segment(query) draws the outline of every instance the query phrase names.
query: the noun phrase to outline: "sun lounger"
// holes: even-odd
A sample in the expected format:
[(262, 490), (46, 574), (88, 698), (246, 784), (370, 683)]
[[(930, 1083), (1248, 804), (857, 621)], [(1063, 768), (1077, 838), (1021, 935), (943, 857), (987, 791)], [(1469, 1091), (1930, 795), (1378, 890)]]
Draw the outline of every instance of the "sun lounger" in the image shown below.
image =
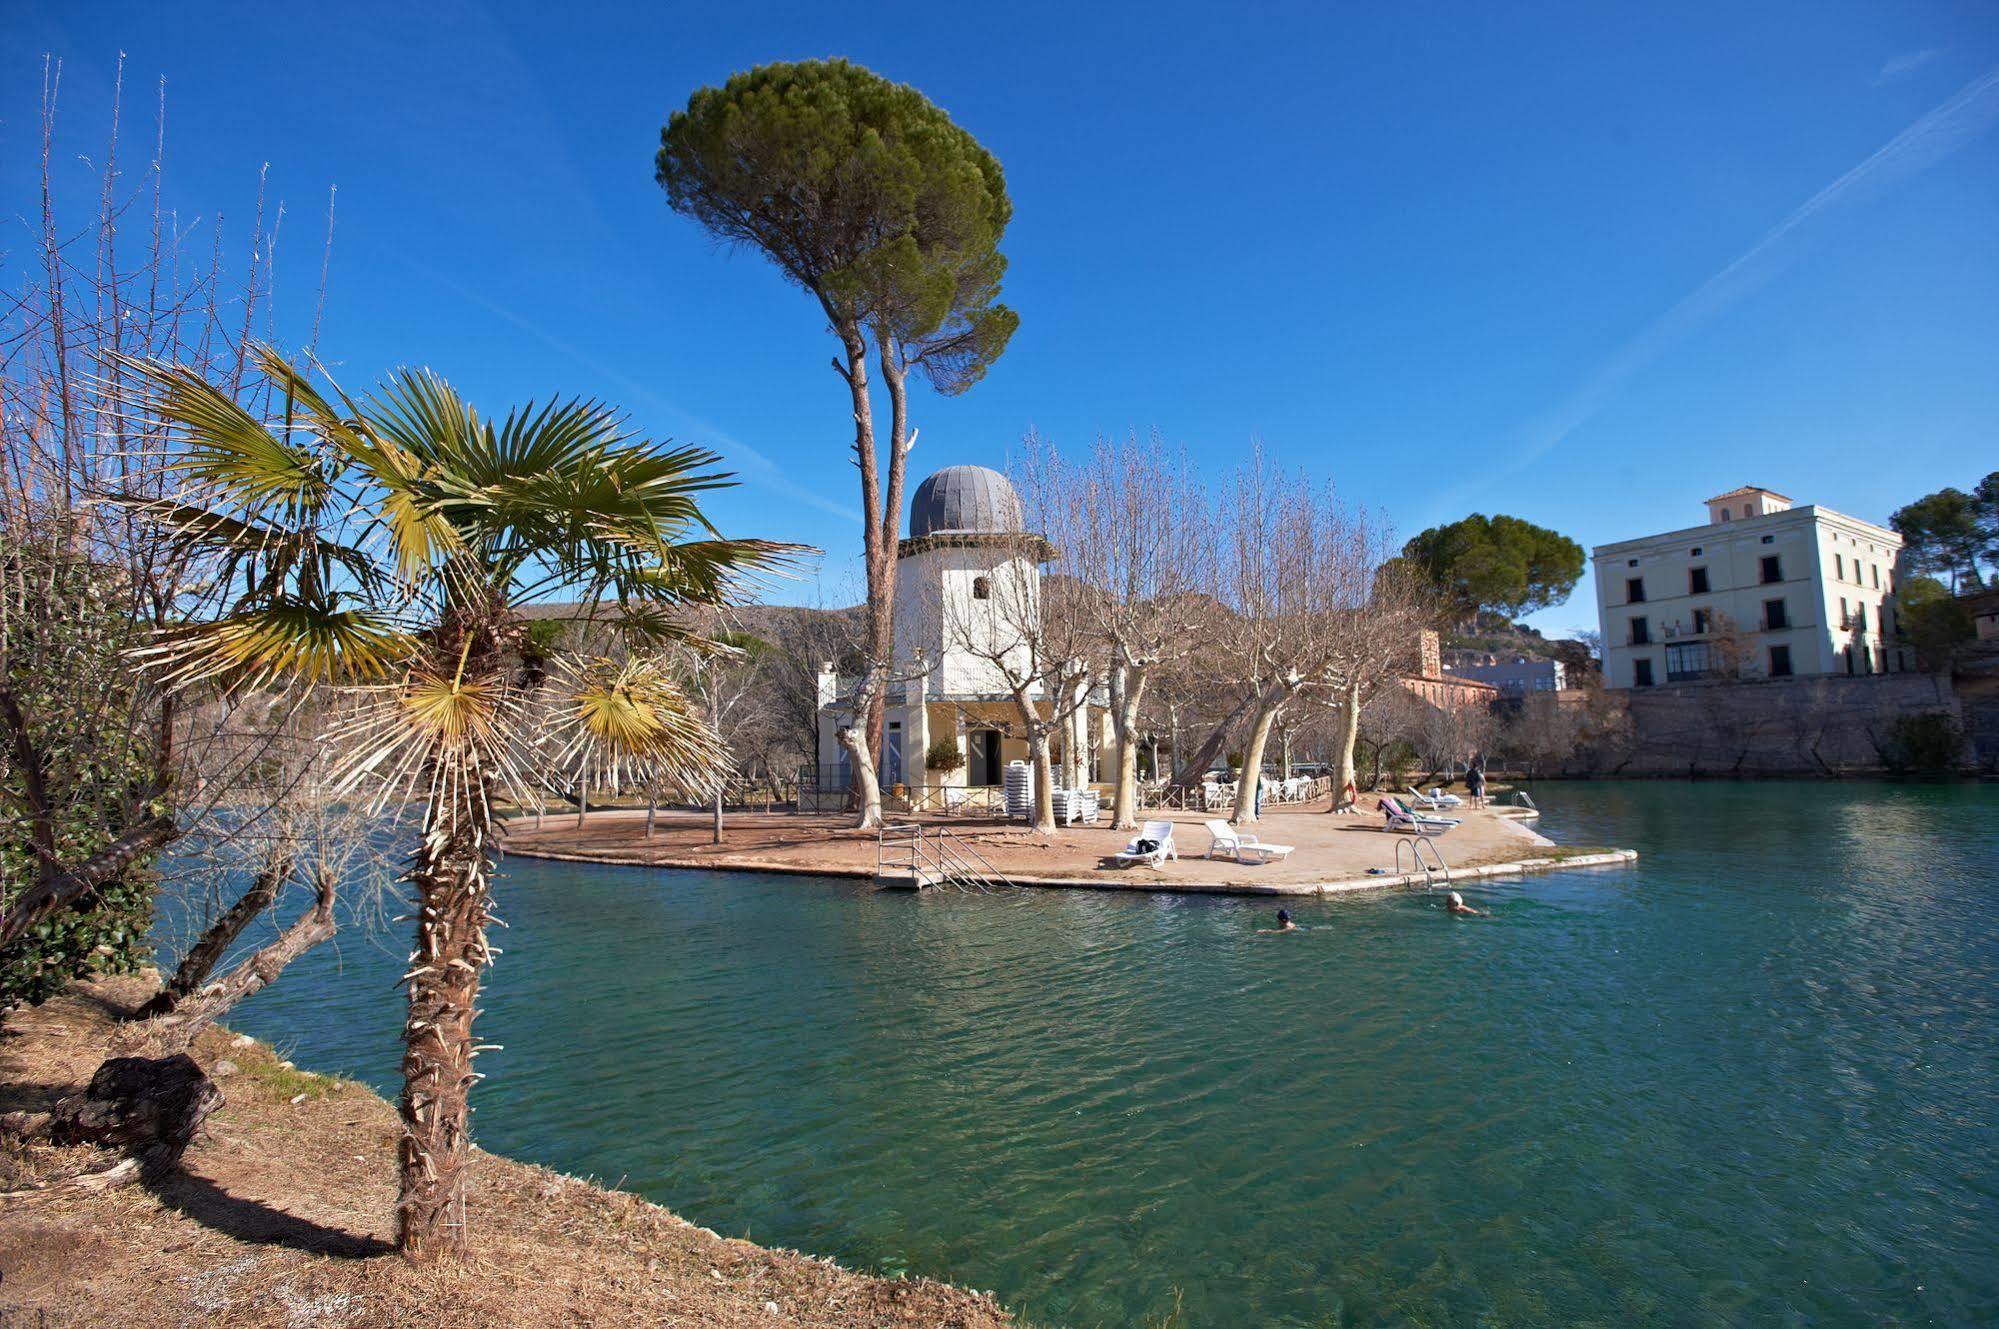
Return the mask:
[(1443, 793), (1439, 786), (1426, 795), (1412, 788), (1404, 790), (1408, 797), (1407, 806), (1413, 809), (1433, 811), (1462, 805), (1463, 800), (1455, 795)]
[(1213, 858), (1219, 853), (1225, 853), (1240, 863), (1262, 863), (1284, 858), (1294, 851), (1292, 846), (1261, 842), (1255, 834), (1240, 832), (1223, 820), (1206, 820), (1205, 825), (1212, 838), (1206, 857)]
[[(1115, 861), (1124, 866), (1141, 863), (1157, 865), (1168, 859), (1178, 859), (1178, 854), (1173, 839), (1173, 822), (1163, 820), (1146, 822), (1140, 832), (1123, 851), (1115, 855)], [(1152, 848), (1141, 850), (1141, 843), (1151, 841)]]
[(1383, 795), (1380, 802), (1385, 821), (1383, 829), (1393, 832), (1411, 833), (1423, 836), (1440, 836), (1460, 824), (1458, 820), (1424, 815), (1411, 810), (1394, 797)]

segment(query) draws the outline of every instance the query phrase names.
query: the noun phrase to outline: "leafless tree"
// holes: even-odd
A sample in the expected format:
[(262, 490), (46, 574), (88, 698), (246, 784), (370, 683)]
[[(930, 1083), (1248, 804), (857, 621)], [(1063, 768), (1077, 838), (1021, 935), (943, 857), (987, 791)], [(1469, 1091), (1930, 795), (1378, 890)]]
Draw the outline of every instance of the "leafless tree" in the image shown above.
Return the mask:
[(260, 754), (201, 709), (156, 687), (130, 667), (127, 650), (198, 607), (214, 565), (130, 505), (186, 490), (185, 478), (170, 474), (163, 434), (142, 409), (127, 356), (184, 363), (217, 381), (243, 382), (248, 340), (271, 331), (282, 203), (267, 209), (261, 177), (255, 214), (242, 240), (249, 257), (232, 278), (221, 214), (186, 222), (164, 201), (165, 101), (162, 87), (149, 161), (131, 178), (119, 134), (124, 86), (120, 64), (109, 139), (81, 168), (92, 173), (93, 211), (81, 220), (63, 202), (78, 167), (56, 149), (61, 67), (53, 58), (43, 65), (38, 208), (23, 224), (25, 245), (0, 245), (24, 257), (0, 291), (0, 788), (11, 805), (6, 888), (0, 892), (0, 950), (59, 912), (86, 909), (126, 882), (168, 843), (212, 822), (221, 803), (242, 798)]
[(1188, 656), (1200, 639), (1195, 628), (1212, 608), (1208, 592), (1211, 548), (1206, 497), (1184, 454), (1174, 452), (1158, 437), (1099, 438), (1086, 458), (1073, 464), (1033, 432), (1026, 439), (1024, 467), (1050, 493), (1048, 531), (1059, 552), (1054, 567), (1090, 591), (1078, 600), (1101, 644), (1110, 715), (1117, 749), (1112, 827), (1136, 829), (1138, 806), (1137, 757), (1148, 690), (1157, 676)]
[(1390, 562), (1394, 554), (1389, 530), (1384, 526), (1358, 519), (1347, 526), (1349, 557), (1357, 565), (1354, 571), (1367, 577), (1369, 590), (1363, 603), (1335, 614), (1330, 625), (1336, 682), (1331, 691), (1337, 731), (1333, 734), (1334, 792), (1328, 811), (1339, 811), (1348, 804), (1347, 790), (1358, 789), (1355, 755), (1363, 709), (1386, 688), (1395, 687), (1398, 676), (1415, 671), (1420, 633), (1432, 625), (1441, 611), (1422, 582)]
[[(1014, 717), (999, 728), (1027, 742), (1034, 781), (1033, 831), (1043, 834), (1055, 832), (1053, 742), (1087, 703), (1092, 661), (1087, 651), (1097, 642), (1089, 629), (1095, 619), (1084, 602), (1095, 593), (1070, 577), (1042, 578), (1038, 568), (1054, 552), (1039, 533), (988, 536), (989, 546), (998, 554), (991, 572), (983, 577), (983, 594), (969, 598), (940, 594), (934, 607), (946, 649), (973, 663), (1013, 705)], [(1053, 490), (1023, 473), (1018, 483), (1031, 527), (1050, 513), (1046, 501)]]
[(1233, 819), (1238, 825), (1257, 821), (1261, 768), (1274, 725), (1307, 689), (1323, 691), (1341, 686), (1341, 627), (1346, 617), (1365, 607), (1372, 575), (1365, 528), (1331, 492), (1301, 477), (1278, 474), (1257, 446), (1223, 491), (1216, 521), (1222, 534), (1217, 586), (1225, 614), (1216, 621), (1215, 635), (1219, 653), (1244, 702), (1249, 723)]

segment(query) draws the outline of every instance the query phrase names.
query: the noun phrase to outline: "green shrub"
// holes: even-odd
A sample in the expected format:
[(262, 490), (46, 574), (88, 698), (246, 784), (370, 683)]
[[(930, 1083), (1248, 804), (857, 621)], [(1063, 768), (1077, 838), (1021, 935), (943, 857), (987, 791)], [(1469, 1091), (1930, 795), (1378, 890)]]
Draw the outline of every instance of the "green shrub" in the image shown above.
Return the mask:
[(940, 738), (931, 743), (925, 754), (925, 768), (932, 771), (947, 772), (958, 770), (964, 765), (964, 756), (955, 738)]
[[(116, 603), (119, 573), (59, 548), (43, 544), (0, 546), (0, 562), (16, 573), (8, 588), (8, 683), (34, 747), (41, 756), (57, 856), (65, 864), (82, 861), (161, 807), (134, 797), (152, 780), (152, 722), (159, 714), (149, 694), (134, 684), (120, 655), (135, 631)], [(0, 1004), (44, 1001), (73, 979), (93, 973), (129, 973), (147, 962), (154, 876), (141, 864), (98, 888), (89, 904), (56, 912), (0, 954)], [(35, 882), (43, 867), (27, 818), (15, 812), (0, 821), (0, 905), (9, 904)], [(15, 762), (0, 762), (0, 800), (12, 811), (28, 806), (22, 771)]]
[(1955, 721), (1947, 714), (1938, 712), (1898, 716), (1890, 729), (1883, 755), (1890, 769), (1899, 773), (1932, 775), (1949, 773), (1957, 769), (1964, 745), (1964, 736)]

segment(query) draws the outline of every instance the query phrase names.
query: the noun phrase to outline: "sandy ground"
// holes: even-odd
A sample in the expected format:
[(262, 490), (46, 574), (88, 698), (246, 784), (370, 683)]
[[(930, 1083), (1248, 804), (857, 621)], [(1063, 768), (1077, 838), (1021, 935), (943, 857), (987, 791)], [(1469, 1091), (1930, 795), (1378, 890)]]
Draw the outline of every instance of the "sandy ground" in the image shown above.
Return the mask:
[[(1078, 883), (1096, 887), (1180, 890), (1214, 888), (1302, 887), (1367, 877), (1369, 868), (1395, 869), (1397, 835), (1385, 833), (1372, 796), (1362, 796), (1363, 815), (1329, 815), (1325, 801), (1267, 810), (1254, 831), (1265, 841), (1294, 846), (1288, 858), (1265, 865), (1204, 857), (1212, 841), (1200, 812), (1150, 813), (1173, 821), (1180, 859), (1158, 866), (1119, 867), (1112, 858), (1132, 837), (1101, 824), (1064, 828), (1048, 838), (1034, 835), (1018, 822), (936, 815), (897, 819), (950, 830), (1009, 879), (1036, 884)], [(646, 837), (644, 812), (591, 812), (579, 828), (575, 815), (548, 815), (538, 831), (531, 817), (509, 823), (507, 850), (535, 855), (670, 866), (773, 870), (873, 876), (880, 860), (877, 836), (848, 829), (845, 816), (733, 813), (725, 819), (724, 844), (713, 844), (707, 814), (660, 813), (653, 838)], [(1496, 810), (1457, 809), (1448, 814), (1464, 823), (1432, 841), (1452, 869), (1531, 858), (1546, 851), (1549, 843), (1523, 823)]]
[[(994, 1329), (1012, 1323), (991, 1298), (924, 1280), (887, 1280), (858, 1275), (825, 1261), (718, 1236), (628, 1194), (490, 1155), (475, 1155), (470, 1262), (417, 1269), (390, 1253), (397, 1125), (392, 1107), (364, 1087), (292, 1070), (263, 1045), (211, 1030), (193, 1051), (227, 1096), (173, 1179), (89, 1194), (61, 1184), (76, 1169), (103, 1168), (116, 1156), (94, 1149), (0, 1142), (0, 1274), (0, 1325), (435, 1326), (439, 1325), (916, 1326)], [(154, 981), (123, 979), (87, 984), (37, 1009), (12, 1012), (0, 1037), (0, 1111), (41, 1110), (84, 1084), (120, 1034), (113, 1017), (143, 1001)]]

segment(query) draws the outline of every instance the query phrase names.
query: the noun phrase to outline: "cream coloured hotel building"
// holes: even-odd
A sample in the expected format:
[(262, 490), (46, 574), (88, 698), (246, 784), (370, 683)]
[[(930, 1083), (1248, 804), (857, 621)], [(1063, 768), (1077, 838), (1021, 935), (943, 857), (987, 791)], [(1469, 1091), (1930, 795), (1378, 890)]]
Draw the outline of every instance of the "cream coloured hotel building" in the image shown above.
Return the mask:
[(1628, 688), (1735, 678), (1898, 672), (1913, 668), (1912, 656), (1895, 631), (1893, 592), (1899, 582), (1903, 540), (1892, 530), (1818, 506), (1794, 507), (1789, 497), (1749, 485), (1709, 499), (1707, 524), (1596, 547), (1593, 552), (1606, 686)]

